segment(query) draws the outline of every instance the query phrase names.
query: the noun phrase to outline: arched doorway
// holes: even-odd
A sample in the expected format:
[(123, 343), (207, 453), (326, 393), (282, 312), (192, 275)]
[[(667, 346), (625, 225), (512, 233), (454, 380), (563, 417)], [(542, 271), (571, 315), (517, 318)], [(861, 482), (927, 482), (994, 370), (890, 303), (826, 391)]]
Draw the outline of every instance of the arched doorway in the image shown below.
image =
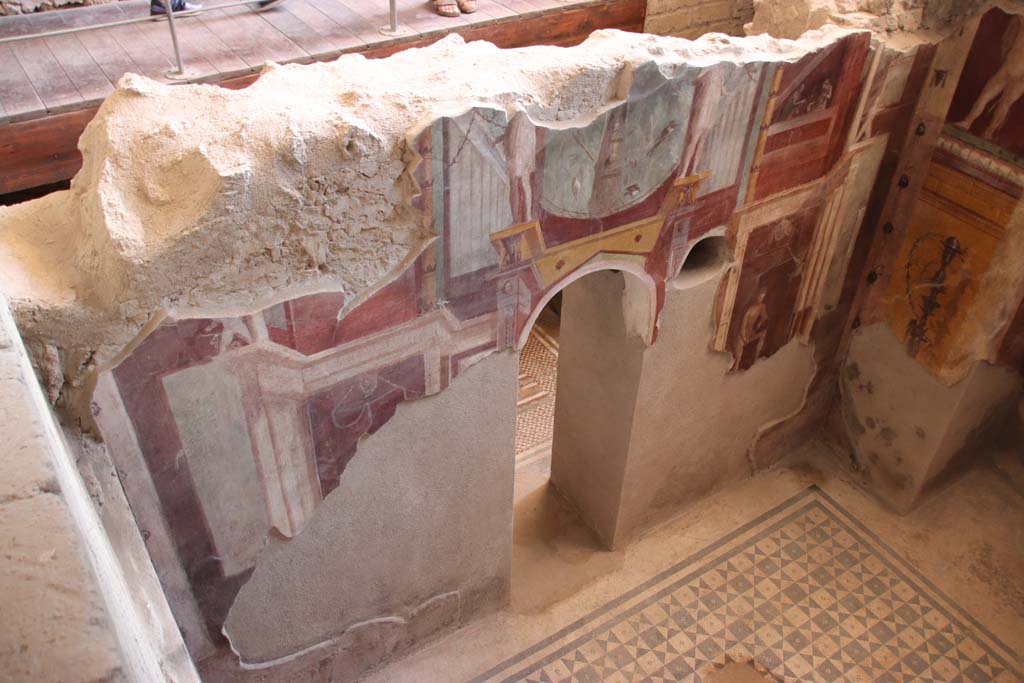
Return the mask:
[(618, 566), (621, 554), (607, 551), (614, 546), (615, 524), (628, 451), (629, 428), (618, 416), (630, 413), (636, 398), (636, 383), (654, 312), (654, 282), (625, 270), (596, 267), (570, 280), (540, 304), (520, 345), (512, 594), (513, 606), (523, 611), (535, 611), (569, 595)]

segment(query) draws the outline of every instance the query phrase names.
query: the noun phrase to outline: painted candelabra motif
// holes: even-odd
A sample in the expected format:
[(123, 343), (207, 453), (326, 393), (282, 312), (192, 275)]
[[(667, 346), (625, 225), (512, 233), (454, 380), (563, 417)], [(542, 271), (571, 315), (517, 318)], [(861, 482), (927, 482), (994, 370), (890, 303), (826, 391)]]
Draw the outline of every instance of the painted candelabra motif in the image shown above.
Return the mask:
[(254, 566), (268, 530), (289, 537), (300, 533), (321, 500), (335, 488), (363, 438), (383, 427), (399, 403), (440, 392), (469, 365), (495, 351), (516, 348), (539, 305), (578, 274), (597, 265), (643, 273), (652, 290), (648, 342), (653, 341), (666, 281), (675, 276), (690, 245), (709, 233), (726, 231), (739, 244), (718, 339), (741, 369), (774, 352), (806, 326), (820, 278), (824, 208), (844, 176), (833, 168), (842, 150), (869, 45), (868, 34), (850, 34), (793, 64), (725, 62), (702, 68), (686, 66), (667, 78), (653, 62), (635, 69), (629, 95), (583, 126), (549, 125), (485, 106), (435, 120), (409, 140), (420, 159), (413, 173), (422, 190), (414, 203), (438, 238), (396, 278), (352, 309), (342, 293), (315, 294), (285, 301), (260, 312), (235, 318), (168, 320), (157, 328), (114, 370), (102, 376), (95, 397), (96, 418), (120, 471), (149, 484), (125, 489), (150, 545), (162, 577), (181, 577), (170, 594), (175, 615), (192, 641), (218, 638), (227, 609)]

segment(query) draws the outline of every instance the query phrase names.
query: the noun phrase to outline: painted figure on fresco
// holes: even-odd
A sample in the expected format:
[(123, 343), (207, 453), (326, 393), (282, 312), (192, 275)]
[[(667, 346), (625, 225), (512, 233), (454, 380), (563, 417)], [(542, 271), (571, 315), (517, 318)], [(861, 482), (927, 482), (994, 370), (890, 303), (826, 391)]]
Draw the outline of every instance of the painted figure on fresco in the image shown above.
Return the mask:
[(810, 250), (824, 205), (813, 190), (804, 190), (806, 202), (796, 211), (751, 227), (740, 226), (742, 261), (734, 279), (736, 286), (733, 307), (728, 313), (728, 326), (722, 333), (719, 349), (733, 353), (732, 371), (746, 370), (756, 363), (758, 359), (770, 357), (788, 343), (807, 320), (811, 308), (807, 303), (816, 297), (810, 289), (819, 281), (812, 269), (821, 259)]
[[(766, 302), (767, 292), (763, 286), (758, 292), (755, 302), (750, 305), (745, 312), (741, 321), (739, 333), (736, 339), (736, 347), (734, 351), (734, 370), (750, 366), (761, 355), (766, 341), (768, 325), (768, 310)], [(752, 353), (747, 352), (752, 348)], [(745, 362), (748, 358), (750, 362)]]
[(1019, 16), (1013, 16), (1003, 36), (1003, 45), (1004, 61), (997, 71), (989, 77), (979, 96), (966, 117), (955, 125), (969, 131), (991, 104), (994, 108), (990, 121), (981, 133), (983, 138), (991, 138), (1003, 127), (1011, 108), (1024, 94), (1024, 34), (1021, 29), (1024, 22)]
[[(928, 326), (935, 312), (943, 306), (939, 299), (946, 293), (950, 269), (956, 260), (965, 258), (966, 251), (955, 236), (942, 238), (938, 264), (934, 259), (935, 254), (924, 255), (923, 245), (930, 244), (934, 245), (939, 236), (928, 234), (919, 239), (911, 249), (906, 267), (906, 294), (911, 310), (915, 313), (915, 317), (908, 321), (906, 329), (906, 341), (908, 353), (915, 357), (922, 345), (929, 341)], [(915, 295), (916, 291), (922, 282), (926, 283), (927, 292), (919, 301)], [(928, 269), (932, 272), (922, 278), (920, 269)]]
[(1024, 78), (1024, 15), (1010, 14), (996, 7), (985, 13), (978, 24), (945, 119), (946, 123), (945, 133), (966, 143), (1019, 165), (1024, 165)]
[(799, 83), (796, 87), (791, 97), (784, 103), (781, 113), (780, 120), (788, 120), (802, 114), (806, 98), (804, 94), (805, 83)]
[(238, 318), (228, 318), (222, 320), (223, 328), (221, 333), (218, 353), (222, 354), (230, 350), (236, 349), (252, 343), (252, 335), (250, 331), (243, 320)]
[(503, 139), (507, 166), (511, 209), (514, 223), (527, 223), (532, 217), (532, 206), (533, 198), (532, 189), (533, 175), (536, 170), (536, 134), (535, 127), (526, 114), (522, 112), (512, 118)]
[(780, 121), (787, 121), (811, 113), (827, 109), (831, 104), (834, 86), (831, 78), (827, 78), (808, 88), (806, 83), (801, 82), (795, 88), (790, 97), (786, 99), (781, 111)]
[(814, 104), (812, 108), (813, 111), (818, 111), (826, 109), (830, 105), (833, 91), (833, 86), (830, 79), (825, 79), (822, 85)]

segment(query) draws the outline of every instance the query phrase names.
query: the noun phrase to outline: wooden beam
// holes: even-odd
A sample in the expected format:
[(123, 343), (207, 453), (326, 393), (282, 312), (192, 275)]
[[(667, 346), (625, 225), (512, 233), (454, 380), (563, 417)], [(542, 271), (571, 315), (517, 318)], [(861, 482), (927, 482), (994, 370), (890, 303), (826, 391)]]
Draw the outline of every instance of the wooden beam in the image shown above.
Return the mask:
[[(646, 0), (609, 0), (595, 4), (532, 12), (482, 23), (454, 25), (451, 30), (443, 30), (375, 44), (355, 45), (341, 53), (359, 53), (371, 58), (384, 57), (409, 48), (426, 46), (451, 33), (459, 33), (466, 41), (485, 40), (503, 48), (513, 48), (539, 44), (568, 46), (580, 43), (595, 30), (609, 28), (640, 32), (643, 28)], [(98, 108), (92, 108), (45, 116), (41, 118), (0, 126), (0, 195), (70, 179), (80, 169), (82, 159), (77, 147), (78, 139)], [(224, 88), (238, 89), (246, 87), (259, 77), (258, 72), (217, 82)]]
[(80, 169), (82, 160), (77, 147), (77, 141), (85, 127), (95, 114), (96, 109), (88, 109), (48, 116), (44, 118), (16, 123), (0, 127), (0, 195), (69, 179)]

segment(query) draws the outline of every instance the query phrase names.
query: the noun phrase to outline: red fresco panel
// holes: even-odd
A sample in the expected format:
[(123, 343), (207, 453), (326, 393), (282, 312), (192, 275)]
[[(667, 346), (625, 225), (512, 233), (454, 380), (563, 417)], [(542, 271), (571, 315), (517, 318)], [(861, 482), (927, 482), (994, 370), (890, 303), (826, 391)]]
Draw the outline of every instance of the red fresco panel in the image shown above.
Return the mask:
[(196, 591), (207, 597), (198, 604), (215, 638), (226, 612), (238, 589), (247, 576), (225, 577), (215, 552), (211, 534), (193, 484), (187, 458), (181, 457), (182, 447), (173, 413), (162, 383), (163, 377), (173, 372), (207, 362), (223, 351), (245, 345), (245, 341), (234, 336), (225, 343), (223, 339), (224, 324), (219, 320), (194, 319), (167, 323), (154, 330), (113, 372), (114, 376), (161, 506), (164, 517), (183, 566)]
[(831, 125), (831, 116), (791, 128), (777, 134), (770, 134), (766, 142), (765, 150), (766, 154), (780, 150), (786, 147), (810, 141), (819, 138), (824, 138), (829, 132)]
[(415, 318), (420, 312), (417, 270), (421, 267), (419, 261), (409, 267), (395, 281), (381, 289), (364, 302), (342, 317), (341, 313), (345, 303), (345, 296), (342, 292), (321, 293), (297, 298), (267, 309), (264, 313), (270, 340), (309, 356), (371, 334), (385, 330)]
[(710, 230), (716, 227), (727, 224), (736, 207), (738, 185), (732, 185), (699, 198), (700, 206), (696, 214), (694, 222), (690, 229), (689, 237), (691, 241), (698, 239)]
[(818, 203), (780, 219), (753, 229), (748, 237), (746, 249), (729, 329), (729, 347), (733, 352), (737, 369), (748, 369), (758, 358), (771, 356), (789, 340), (796, 299), (800, 288), (804, 261), (821, 208)]
[[(762, 199), (821, 177), (838, 158), (844, 144), (855, 103), (861, 87), (860, 79), (869, 46), (869, 34), (850, 35), (828, 49), (826, 54), (816, 52), (801, 59), (797, 64), (785, 67), (771, 127), (777, 131), (786, 121), (793, 124), (784, 137), (766, 142), (766, 153), (761, 163), (760, 175), (755, 191), (755, 199)], [(809, 127), (795, 134), (804, 119)], [(828, 119), (822, 119), (827, 111)]]
[(274, 342), (308, 355), (317, 353), (335, 345), (334, 338), (338, 322), (338, 316), (345, 303), (345, 295), (340, 292), (313, 294), (288, 301), (269, 309), (265, 315), (269, 337)]
[(421, 356), (415, 356), (396, 364), (359, 375), (321, 392), (309, 399), (307, 409), (314, 445), (317, 472), (324, 497), (337, 486), (340, 476), (355, 453), (360, 438), (377, 431), (393, 416), (398, 404), (404, 401), (422, 397), (425, 393), (424, 364)]
[(416, 317), (419, 313), (416, 267), (415, 263), (393, 282), (376, 293), (343, 317), (335, 330), (331, 345), (339, 345), (398, 325)]

